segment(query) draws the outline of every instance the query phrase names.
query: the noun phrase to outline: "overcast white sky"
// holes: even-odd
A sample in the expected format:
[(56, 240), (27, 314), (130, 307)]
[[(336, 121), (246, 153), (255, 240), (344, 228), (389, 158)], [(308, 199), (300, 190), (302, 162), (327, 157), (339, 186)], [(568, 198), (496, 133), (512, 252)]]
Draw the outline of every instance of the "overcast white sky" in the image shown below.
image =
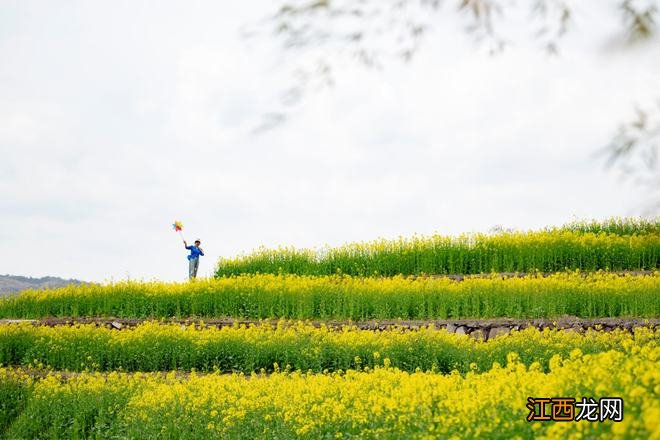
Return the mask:
[(449, 12), (413, 63), (372, 72), (350, 67), (338, 73), (336, 88), (306, 96), (284, 125), (256, 136), (252, 131), (260, 116), (276, 107), (278, 94), (287, 84), (287, 68), (279, 65), (273, 42), (263, 38), (241, 40), (239, 26), (262, 18), (276, 2), (264, 0), (247, 2), (183, 1), (52, 1), (2, 0), (0, 10), (0, 273), (35, 276), (51, 275), (98, 281), (127, 278), (185, 280), (187, 273), (186, 252), (169, 224), (180, 218), (188, 239), (201, 238), (206, 252), (199, 273), (209, 276), (218, 257), (249, 251), (260, 245), (312, 246), (417, 233), (484, 231), (496, 225), (526, 229), (560, 224), (578, 218), (600, 218), (637, 214), (645, 205), (640, 188), (623, 183), (592, 154), (607, 143), (619, 123), (631, 117), (634, 104), (647, 104), (660, 94), (660, 47), (657, 41), (628, 51), (603, 49), (619, 18), (595, 2), (577, 11), (576, 24), (558, 57), (547, 57), (533, 44), (517, 43), (497, 57), (490, 57), (459, 29), (460, 23)]

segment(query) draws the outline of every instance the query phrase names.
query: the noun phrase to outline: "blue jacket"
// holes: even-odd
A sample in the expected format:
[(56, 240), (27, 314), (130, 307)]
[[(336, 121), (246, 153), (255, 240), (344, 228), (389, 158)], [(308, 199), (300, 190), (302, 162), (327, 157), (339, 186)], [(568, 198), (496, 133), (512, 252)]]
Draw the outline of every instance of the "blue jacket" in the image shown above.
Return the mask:
[(192, 245), (190, 246), (186, 246), (185, 248), (191, 251), (190, 255), (187, 257), (189, 261), (190, 260), (198, 259), (200, 255), (204, 257), (204, 254), (201, 248), (200, 248), (196, 246)]

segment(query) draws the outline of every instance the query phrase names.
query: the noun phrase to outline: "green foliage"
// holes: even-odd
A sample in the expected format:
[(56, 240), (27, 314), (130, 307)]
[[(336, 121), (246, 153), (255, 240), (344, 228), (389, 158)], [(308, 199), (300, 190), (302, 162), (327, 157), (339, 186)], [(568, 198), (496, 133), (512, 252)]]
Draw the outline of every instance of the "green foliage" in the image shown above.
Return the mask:
[(447, 372), (488, 371), (494, 363), (505, 364), (509, 353), (515, 353), (526, 366), (536, 361), (546, 371), (551, 357), (557, 355), (567, 358), (571, 351), (577, 349), (586, 354), (623, 349), (634, 344), (655, 346), (660, 330), (639, 327), (634, 334), (621, 330), (608, 333), (591, 331), (581, 334), (548, 329), (541, 331), (531, 328), (483, 342), (467, 336), (454, 334), (428, 327), (413, 331), (395, 327), (381, 333), (349, 326), (336, 330), (323, 326), (319, 328), (300, 322), (280, 322), (275, 329), (270, 324), (218, 328), (212, 327), (182, 327), (177, 324), (163, 324), (147, 322), (135, 328), (118, 331), (90, 325), (48, 327), (28, 325), (0, 325), (0, 364), (72, 371), (164, 371), (168, 370), (236, 372), (273, 371), (274, 365), (293, 370), (320, 372), (373, 368), (388, 359), (391, 366), (410, 372), (417, 370)]
[(34, 384), (18, 377), (21, 373), (17, 373), (13, 379), (6, 377), (12, 373), (5, 372), (5, 378), (0, 377), (0, 387), (14, 384), (23, 389), (23, 396), (10, 396), (5, 402), (15, 408), (13, 423), (6, 429), (5, 436), (10, 439), (62, 439), (114, 438), (110, 433), (117, 425), (117, 417), (125, 406), (131, 394), (135, 392), (136, 386), (131, 386), (131, 380), (126, 380), (121, 387), (92, 387), (78, 383), (66, 394), (50, 388), (59, 381), (53, 375), (39, 381)]
[(653, 317), (660, 315), (660, 272), (645, 276), (621, 275), (606, 273), (582, 274), (574, 271), (547, 276), (533, 275), (519, 278), (483, 277), (469, 277), (461, 281), (444, 278), (361, 278), (346, 276), (314, 277), (287, 275), (248, 275), (183, 283), (139, 282), (122, 282), (105, 285), (88, 285), (41, 291), (25, 291), (19, 295), (0, 301), (0, 318), (18, 318), (100, 316), (114, 316), (126, 318), (215, 317), (310, 319), (334, 319), (362, 321), (373, 319), (487, 318), (491, 317), (534, 318), (558, 317), (566, 315), (582, 317), (628, 316)]
[[(9, 373), (5, 370), (0, 369), (0, 437), (4, 437), (3, 435), (17, 416), (24, 410), (32, 381), (29, 377), (23, 374), (13, 374)], [(1, 366), (3, 361), (0, 361)]]
[(270, 249), (262, 248), (250, 254), (219, 260), (215, 274), (218, 277), (249, 273), (259, 273), (311, 275), (331, 275), (339, 273), (357, 276), (381, 276), (435, 274), (473, 274), (499, 272), (552, 272), (566, 270), (594, 271), (598, 270), (621, 271), (654, 270), (660, 268), (660, 221), (652, 221), (625, 219), (612, 219), (605, 222), (575, 222), (559, 228), (525, 232), (502, 232), (494, 234), (465, 234), (455, 237), (434, 235), (348, 244), (337, 248), (326, 247), (318, 250), (288, 248)]
[(589, 221), (574, 221), (558, 228), (550, 228), (549, 231), (560, 231), (565, 230), (584, 233), (603, 233), (621, 235), (660, 235), (660, 217), (655, 219), (633, 218), (619, 218), (615, 217), (602, 221), (593, 220)]

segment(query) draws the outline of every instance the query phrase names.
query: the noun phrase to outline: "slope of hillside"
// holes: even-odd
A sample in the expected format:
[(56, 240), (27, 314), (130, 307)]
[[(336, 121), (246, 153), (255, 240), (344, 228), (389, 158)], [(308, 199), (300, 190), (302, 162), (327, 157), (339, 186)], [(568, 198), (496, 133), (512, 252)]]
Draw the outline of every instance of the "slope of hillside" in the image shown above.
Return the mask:
[(0, 296), (6, 295), (28, 289), (51, 288), (63, 287), (72, 284), (79, 285), (84, 283), (82, 281), (73, 279), (65, 279), (50, 276), (38, 278), (10, 275), (0, 275)]

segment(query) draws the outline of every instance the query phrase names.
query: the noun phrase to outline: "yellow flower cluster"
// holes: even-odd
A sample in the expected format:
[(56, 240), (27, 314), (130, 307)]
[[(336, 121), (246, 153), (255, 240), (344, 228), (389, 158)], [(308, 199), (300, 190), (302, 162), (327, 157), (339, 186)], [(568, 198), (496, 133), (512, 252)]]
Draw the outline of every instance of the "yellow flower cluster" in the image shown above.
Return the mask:
[[(512, 353), (504, 366), (495, 365), (488, 372), (445, 375), (427, 372), (406, 372), (385, 366), (362, 372), (351, 370), (343, 374), (277, 373), (270, 375), (198, 375), (193, 373), (186, 377), (153, 373), (129, 374), (125, 373), (87, 374), (64, 378), (55, 373), (32, 384), (26, 409), (10, 426), (7, 436), (24, 437), (44, 432), (63, 437), (93, 434), (97, 437), (164, 438), (420, 438), (629, 438), (656, 438), (660, 433), (660, 370), (657, 365), (660, 348), (644, 345), (635, 347), (627, 354), (615, 350), (588, 356), (575, 349), (566, 359), (556, 355), (550, 363), (550, 372), (543, 372), (538, 364), (526, 366)], [(527, 397), (559, 397), (622, 397), (624, 402), (623, 422), (527, 422)], [(0, 388), (16, 372), (0, 369)], [(58, 424), (63, 420), (70, 420), (69, 424)]]

